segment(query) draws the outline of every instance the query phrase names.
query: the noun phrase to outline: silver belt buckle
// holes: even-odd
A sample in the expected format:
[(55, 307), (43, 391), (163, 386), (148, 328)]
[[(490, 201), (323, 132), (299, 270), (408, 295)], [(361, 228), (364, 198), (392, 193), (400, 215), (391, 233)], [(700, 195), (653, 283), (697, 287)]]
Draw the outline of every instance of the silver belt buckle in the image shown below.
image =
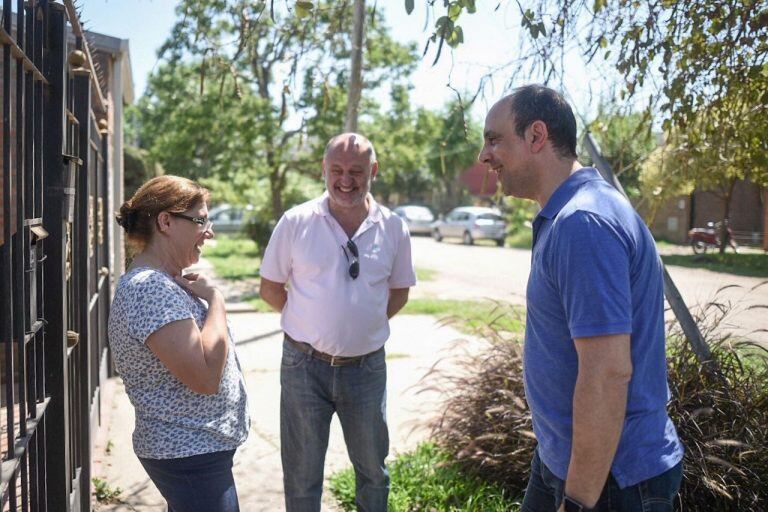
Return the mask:
[(340, 365), (336, 365), (335, 362), (336, 356), (332, 356), (331, 358), (330, 365), (333, 367), (341, 366)]

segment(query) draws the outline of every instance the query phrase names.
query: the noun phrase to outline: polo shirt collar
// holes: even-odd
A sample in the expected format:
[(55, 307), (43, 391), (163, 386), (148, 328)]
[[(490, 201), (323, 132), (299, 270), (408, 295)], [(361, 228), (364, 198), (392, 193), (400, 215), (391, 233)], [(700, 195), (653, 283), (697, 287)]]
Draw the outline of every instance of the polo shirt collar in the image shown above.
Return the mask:
[(587, 182), (604, 179), (594, 167), (584, 167), (571, 174), (554, 192), (537, 216), (549, 219), (553, 219), (575, 194), (579, 187)]
[[(380, 206), (369, 192), (367, 196), (370, 207), (364, 223), (368, 222), (373, 223), (382, 221), (383, 214)], [(314, 211), (317, 214), (325, 217), (331, 215), (329, 207), (329, 195), (327, 191), (325, 191), (316, 203)]]

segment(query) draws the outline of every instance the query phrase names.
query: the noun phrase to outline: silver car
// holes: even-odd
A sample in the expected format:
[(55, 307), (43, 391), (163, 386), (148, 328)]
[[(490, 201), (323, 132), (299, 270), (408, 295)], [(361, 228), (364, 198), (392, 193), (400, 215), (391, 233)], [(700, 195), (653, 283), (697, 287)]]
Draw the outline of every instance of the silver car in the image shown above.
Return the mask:
[(506, 234), (506, 223), (498, 210), (484, 207), (459, 207), (451, 211), (445, 219), (434, 222), (432, 226), (432, 236), (438, 242), (445, 238), (461, 238), (464, 244), (472, 245), (476, 239), (493, 239), (500, 247), (504, 245)]
[(431, 232), (431, 227), (434, 220), (434, 216), (428, 208), (423, 206), (409, 205), (394, 207), (393, 212), (404, 220), (411, 234), (420, 234), (429, 235)]
[(254, 208), (250, 205), (239, 205), (221, 204), (209, 210), (208, 218), (213, 222), (213, 228), (216, 233), (240, 233), (248, 219), (249, 212)]

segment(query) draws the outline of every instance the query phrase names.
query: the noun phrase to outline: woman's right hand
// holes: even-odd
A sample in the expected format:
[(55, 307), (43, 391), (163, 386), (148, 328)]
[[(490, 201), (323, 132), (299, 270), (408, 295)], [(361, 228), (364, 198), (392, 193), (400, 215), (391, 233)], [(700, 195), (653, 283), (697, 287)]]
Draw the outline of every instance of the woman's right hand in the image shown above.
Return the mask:
[(204, 300), (209, 303), (213, 300), (216, 295), (221, 293), (218, 289), (209, 282), (207, 278), (196, 273), (190, 273), (183, 276), (175, 276), (174, 278), (177, 283), (194, 295)]

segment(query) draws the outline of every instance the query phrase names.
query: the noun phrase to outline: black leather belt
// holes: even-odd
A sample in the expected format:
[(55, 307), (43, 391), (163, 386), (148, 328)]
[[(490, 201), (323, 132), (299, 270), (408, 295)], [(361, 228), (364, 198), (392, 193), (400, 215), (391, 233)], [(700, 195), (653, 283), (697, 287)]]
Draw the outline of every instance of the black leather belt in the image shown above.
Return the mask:
[(384, 350), (383, 347), (373, 352), (358, 356), (334, 356), (314, 349), (310, 344), (292, 339), (286, 332), (284, 338), (292, 347), (301, 352), (328, 363), (332, 366), (346, 366), (363, 363), (365, 359)]

